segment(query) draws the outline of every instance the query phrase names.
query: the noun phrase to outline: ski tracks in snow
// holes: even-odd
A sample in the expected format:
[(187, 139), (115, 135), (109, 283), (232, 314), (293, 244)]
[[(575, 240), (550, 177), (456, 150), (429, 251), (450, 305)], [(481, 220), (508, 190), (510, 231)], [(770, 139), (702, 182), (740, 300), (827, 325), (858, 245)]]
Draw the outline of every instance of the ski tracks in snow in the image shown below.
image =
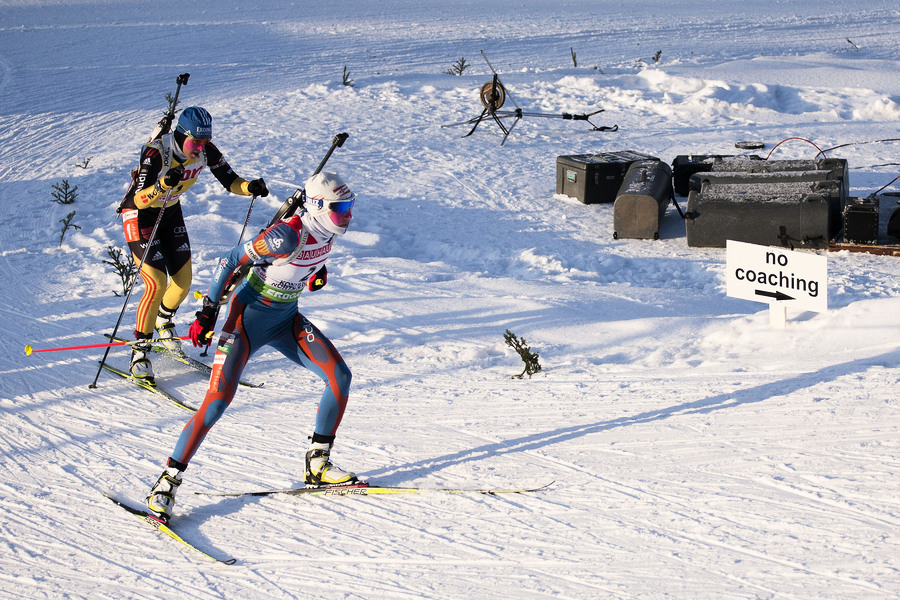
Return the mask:
[[(443, 440), (460, 450), (400, 468), (397, 474), (445, 473), (448, 478), (462, 462), (478, 480), (515, 472), (556, 479), (552, 492), (517, 499), (508, 506), (503, 521), (514, 524), (515, 535), (546, 549), (543, 557), (552, 565), (554, 539), (567, 539), (580, 551), (565, 567), (553, 571), (605, 589), (619, 578), (592, 567), (614, 555), (617, 564), (628, 564), (627, 558), (616, 554), (623, 547), (642, 547), (670, 558), (657, 563), (655, 574), (644, 572), (638, 565), (617, 575), (625, 577), (684, 577), (684, 567), (690, 565), (698, 578), (696, 592), (702, 595), (701, 570), (732, 583), (723, 587), (723, 598), (753, 590), (787, 598), (802, 598), (818, 589), (825, 595), (841, 590), (848, 595), (880, 593), (880, 581), (846, 575), (842, 566), (859, 549), (834, 541), (834, 531), (858, 531), (863, 550), (889, 578), (894, 544), (878, 532), (898, 529), (896, 506), (888, 495), (878, 495), (884, 477), (845, 466), (872, 460), (855, 457), (857, 440), (878, 446), (869, 432), (854, 435), (863, 424), (822, 418), (821, 436), (827, 445), (792, 440), (792, 431), (779, 427), (761, 438), (743, 436), (742, 419), (759, 419), (758, 413), (769, 411), (773, 422), (779, 422), (778, 412), (797, 410), (778, 397), (742, 406), (739, 387), (734, 392), (736, 403), (721, 403), (721, 410), (669, 410), (659, 389), (679, 390), (675, 396), (683, 397), (692, 377), (636, 377), (620, 396), (602, 390), (617, 386), (617, 378), (595, 382), (599, 398), (595, 410), (633, 413), (616, 419), (593, 421), (576, 408), (566, 421), (575, 423), (555, 431), (534, 432), (536, 423), (548, 421), (541, 409), (544, 389), (552, 396), (552, 382), (532, 380), (520, 402), (528, 407), (529, 419), (521, 419), (513, 435), (499, 436), (475, 417), (478, 396), (497, 402), (510, 395), (473, 383), (445, 388), (455, 410), (442, 412)], [(825, 475), (793, 474), (794, 466), (808, 460), (812, 464), (832, 456), (836, 472)], [(636, 472), (628, 467), (637, 456), (656, 456), (656, 469)], [(774, 460), (783, 463), (784, 476), (774, 479), (767, 474)], [(498, 409), (514, 422), (522, 412), (514, 404)], [(799, 560), (798, 547), (815, 549), (816, 561)], [(543, 564), (522, 559), (520, 565), (541, 571)], [(597, 472), (597, 454), (610, 469)], [(885, 431), (876, 437), (888, 443), (893, 433)], [(895, 467), (885, 447), (888, 471)], [(755, 376), (763, 385), (771, 376)], [(717, 555), (713, 561), (699, 557)], [(746, 375), (737, 379), (747, 385)]]

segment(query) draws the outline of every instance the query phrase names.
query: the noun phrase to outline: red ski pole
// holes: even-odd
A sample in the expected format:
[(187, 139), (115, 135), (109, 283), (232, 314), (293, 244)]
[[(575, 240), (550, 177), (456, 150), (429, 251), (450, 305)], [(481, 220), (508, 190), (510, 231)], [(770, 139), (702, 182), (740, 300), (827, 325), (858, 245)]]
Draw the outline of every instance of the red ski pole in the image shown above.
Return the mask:
[[(40, 349), (35, 349), (30, 345), (25, 345), (25, 354), (29, 356), (34, 353), (43, 352), (64, 351), (86, 349), (109, 347), (129, 345), (139, 342), (147, 342), (144, 340), (130, 340), (128, 341), (93, 344), (63, 347)], [(177, 339), (186, 340), (190, 339), (190, 336), (181, 336)], [(164, 340), (149, 340), (150, 343), (157, 342), (161, 342)]]

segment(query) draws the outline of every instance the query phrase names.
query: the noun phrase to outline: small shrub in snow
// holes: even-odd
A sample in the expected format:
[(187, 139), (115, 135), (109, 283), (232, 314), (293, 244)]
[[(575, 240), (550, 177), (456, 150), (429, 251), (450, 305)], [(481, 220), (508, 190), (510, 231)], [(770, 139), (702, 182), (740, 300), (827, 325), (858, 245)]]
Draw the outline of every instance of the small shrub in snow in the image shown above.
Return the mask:
[(517, 352), (523, 360), (525, 367), (522, 373), (512, 376), (512, 378), (522, 378), (527, 374), (529, 378), (535, 373), (539, 372), (542, 368), (538, 360), (539, 354), (531, 351), (524, 338), (519, 338), (508, 329), (504, 332), (504, 339), (507, 344)]
[(65, 233), (69, 228), (77, 230), (81, 228), (81, 227), (72, 223), (72, 220), (76, 214), (75, 211), (71, 211), (65, 218), (58, 221), (63, 224), (59, 241), (58, 247), (61, 247)]
[(445, 74), (457, 76), (461, 76), (464, 72), (470, 65), (463, 56), (454, 63), (448, 70), (444, 71)]
[(52, 191), (52, 197), (54, 201), (60, 204), (70, 204), (74, 202), (77, 196), (77, 186), (70, 187), (67, 179), (63, 179), (61, 183), (53, 184), (54, 193)]
[[(125, 259), (122, 258), (122, 253), (120, 249), (112, 246), (108, 246), (107, 253), (111, 260), (104, 260), (103, 262), (112, 266), (120, 278), (122, 283), (123, 295), (127, 294), (128, 290), (133, 284), (138, 272), (132, 256), (130, 252), (125, 255)], [(120, 295), (114, 291), (113, 293), (117, 296)]]

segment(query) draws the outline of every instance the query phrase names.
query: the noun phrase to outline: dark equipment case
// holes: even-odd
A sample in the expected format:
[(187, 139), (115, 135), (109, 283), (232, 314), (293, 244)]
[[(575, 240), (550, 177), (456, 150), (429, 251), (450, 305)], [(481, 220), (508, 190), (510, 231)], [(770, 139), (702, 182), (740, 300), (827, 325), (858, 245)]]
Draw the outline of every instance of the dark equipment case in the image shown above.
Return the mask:
[[(848, 161), (841, 159), (797, 160), (761, 160), (741, 158), (726, 160), (714, 159), (709, 162), (709, 171), (697, 171), (689, 177), (689, 197), (686, 226), (689, 246), (706, 246), (723, 247), (726, 239), (766, 245), (781, 244), (788, 247), (825, 248), (830, 240), (835, 239), (842, 226), (842, 210), (848, 194)], [(817, 204), (823, 199), (826, 205), (824, 209)], [(731, 210), (733, 215), (725, 216)]]
[(845, 243), (854, 244), (877, 244), (879, 231), (879, 215), (880, 205), (878, 197), (856, 198), (848, 198), (843, 211), (843, 239)]
[(668, 164), (658, 160), (643, 160), (632, 163), (625, 175), (614, 204), (614, 230), (613, 237), (617, 239), (659, 239), (659, 230), (661, 221), (672, 196), (672, 172)]
[(896, 239), (900, 239), (900, 206), (891, 212), (886, 229), (887, 235)]
[(685, 196), (690, 192), (692, 176), (698, 173), (712, 172), (753, 173), (763, 179), (768, 176), (779, 177), (778, 173), (802, 171), (826, 171), (825, 179), (839, 181), (842, 187), (844, 200), (848, 194), (849, 184), (849, 168), (847, 160), (830, 158), (810, 159), (769, 160), (753, 155), (731, 156), (701, 155), (683, 155), (677, 157), (673, 162), (674, 189), (676, 194)]
[(557, 156), (556, 193), (575, 198), (585, 204), (614, 202), (628, 169), (633, 163), (643, 160), (660, 160), (655, 157), (631, 151), (618, 151), (592, 154)]
[(687, 242), (689, 247), (726, 247), (726, 240), (732, 240), (761, 245), (823, 249), (827, 248), (835, 226), (833, 216), (834, 199), (826, 193), (789, 191), (765, 193), (758, 190), (750, 191), (744, 186), (735, 185), (690, 192), (685, 217)]
[[(705, 184), (743, 184), (747, 185), (758, 184), (768, 184), (831, 181), (843, 187), (842, 181), (835, 177), (834, 171), (820, 170), (782, 171), (766, 173), (743, 171), (713, 171), (699, 172), (691, 175), (689, 182), (689, 190), (699, 191)], [(841, 191), (846, 195), (846, 190)]]
[[(720, 196), (738, 193), (751, 202), (756, 198), (777, 197), (786, 198), (800, 198), (808, 194), (822, 195), (828, 200), (828, 233), (829, 239), (834, 239), (841, 230), (842, 209), (844, 202), (845, 190), (837, 180), (782, 182), (765, 182), (758, 183), (729, 184), (705, 183), (700, 191), (709, 196)], [(756, 221), (752, 220), (748, 224), (752, 224)]]
[(673, 185), (675, 194), (686, 197), (689, 192), (689, 182), (692, 175), (696, 173), (711, 171), (715, 163), (729, 163), (736, 160), (746, 161), (751, 160), (760, 161), (764, 159), (756, 155), (677, 155), (672, 163)]

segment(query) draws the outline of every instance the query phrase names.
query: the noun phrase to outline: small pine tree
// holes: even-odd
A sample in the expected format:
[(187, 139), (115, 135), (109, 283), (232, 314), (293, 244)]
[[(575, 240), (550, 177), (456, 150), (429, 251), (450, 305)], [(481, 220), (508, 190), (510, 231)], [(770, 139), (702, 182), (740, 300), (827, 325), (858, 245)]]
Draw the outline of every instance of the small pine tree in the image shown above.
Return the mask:
[(511, 377), (522, 379), (526, 373), (530, 379), (534, 373), (540, 372), (542, 368), (538, 360), (539, 354), (531, 351), (524, 338), (519, 338), (508, 329), (504, 332), (504, 339), (507, 345), (514, 349), (520, 356), (524, 363), (525, 367), (522, 373)]
[(342, 83), (346, 86), (352, 87), (354, 86), (353, 81), (349, 76), (349, 72), (346, 66), (344, 66), (343, 71)]
[(61, 183), (53, 184), (54, 193), (52, 191), (52, 197), (54, 201), (60, 204), (70, 204), (74, 202), (77, 196), (77, 186), (70, 187), (67, 179), (63, 179)]
[[(123, 295), (127, 293), (130, 288), (133, 284), (138, 272), (131, 253), (127, 253), (123, 261), (121, 249), (112, 246), (108, 246), (107, 253), (111, 260), (104, 260), (103, 263), (111, 265), (119, 276), (122, 283)], [(118, 292), (112, 291), (117, 296), (119, 296)]]
[(63, 224), (59, 241), (58, 247), (61, 247), (63, 240), (64, 236), (68, 229), (72, 229), (77, 230), (81, 229), (81, 227), (72, 223), (72, 220), (77, 212), (71, 211), (65, 218), (58, 221)]
[(470, 65), (463, 56), (454, 63), (450, 68), (444, 71), (445, 74), (457, 76), (461, 76)]

